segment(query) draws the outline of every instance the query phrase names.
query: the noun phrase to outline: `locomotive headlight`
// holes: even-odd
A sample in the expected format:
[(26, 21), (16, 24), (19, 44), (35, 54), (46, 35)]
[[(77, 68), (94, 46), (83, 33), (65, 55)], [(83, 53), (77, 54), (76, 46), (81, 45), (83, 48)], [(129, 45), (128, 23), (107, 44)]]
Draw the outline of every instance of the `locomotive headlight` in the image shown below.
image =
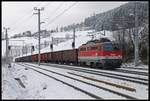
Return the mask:
[(121, 57), (121, 55), (118, 55), (119, 60)]
[(96, 53), (95, 56), (98, 56), (98, 53)]

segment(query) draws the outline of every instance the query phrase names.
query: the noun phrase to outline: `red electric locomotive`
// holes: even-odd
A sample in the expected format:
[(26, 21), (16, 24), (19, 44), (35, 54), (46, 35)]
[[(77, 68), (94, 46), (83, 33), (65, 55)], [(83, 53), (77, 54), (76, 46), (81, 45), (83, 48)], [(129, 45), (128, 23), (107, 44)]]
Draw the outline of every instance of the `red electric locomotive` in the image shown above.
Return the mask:
[(119, 44), (112, 42), (109, 40), (104, 39), (102, 40), (97, 40), (89, 41), (88, 43), (84, 44), (83, 45), (79, 47), (78, 60), (79, 64), (84, 65), (90, 65), (94, 67), (101, 67), (105, 68), (110, 67), (116, 68), (120, 67), (120, 66), (122, 62), (122, 52), (119, 46)]

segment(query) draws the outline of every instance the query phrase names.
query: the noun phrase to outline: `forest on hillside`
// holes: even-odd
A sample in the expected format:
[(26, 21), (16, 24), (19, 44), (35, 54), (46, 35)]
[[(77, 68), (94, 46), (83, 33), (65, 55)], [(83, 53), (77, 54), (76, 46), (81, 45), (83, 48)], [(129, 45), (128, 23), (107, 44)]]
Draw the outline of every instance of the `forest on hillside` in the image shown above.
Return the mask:
[[(149, 12), (149, 5), (147, 1), (131, 1), (127, 3), (111, 10), (98, 14), (92, 14), (94, 15), (86, 18), (85, 18), (84, 22), (78, 23), (79, 24), (74, 24), (63, 27), (61, 27), (61, 31), (66, 31), (71, 30), (75, 27), (77, 29), (82, 30), (82, 27), (86, 27), (86, 28), (95, 30), (96, 31), (100, 31), (107, 30), (112, 31), (117, 42), (118, 42), (121, 44), (123, 52), (123, 57), (125, 63), (134, 59), (134, 45), (135, 27), (135, 16), (137, 16), (137, 21), (139, 36), (139, 57), (144, 63), (148, 63), (149, 56), (148, 58), (149, 50), (149, 27), (148, 29), (149, 23), (148, 24)], [(128, 46), (128, 47), (125, 46), (129, 45)]]

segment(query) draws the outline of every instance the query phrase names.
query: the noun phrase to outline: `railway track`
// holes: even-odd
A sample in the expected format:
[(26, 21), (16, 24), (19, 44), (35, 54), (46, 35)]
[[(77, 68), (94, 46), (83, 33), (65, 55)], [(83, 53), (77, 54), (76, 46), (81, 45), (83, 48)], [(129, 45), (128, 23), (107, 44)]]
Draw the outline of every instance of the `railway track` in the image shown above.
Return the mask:
[(122, 68), (134, 70), (146, 70), (147, 72), (148, 68), (141, 68), (129, 67), (125, 66), (127, 67), (124, 66), (122, 67), (120, 68)]
[[(145, 76), (148, 76), (148, 73), (145, 71), (137, 71), (133, 69), (126, 67), (122, 67), (124, 68), (117, 68), (111, 69), (107, 69), (109, 71), (114, 71), (124, 73), (133, 74)], [(141, 69), (137, 68), (135, 68), (139, 70)], [(102, 70), (106, 70), (106, 69), (100, 69)], [(93, 69), (95, 69), (94, 67)]]
[(84, 93), (89, 96), (96, 99), (103, 99), (103, 98), (91, 93), (77, 87), (68, 83), (63, 81), (63, 80), (58, 79), (52, 76), (48, 75), (47, 74), (32, 68), (28, 66), (22, 65), (24, 64), (18, 64), (20, 65), (31, 69), (41, 74), (49, 77), (64, 84), (77, 90), (83, 93)]
[(124, 89), (130, 91), (134, 91), (135, 93), (136, 89), (132, 87), (131, 87), (118, 84), (110, 82), (109, 81), (96, 79), (92, 77), (83, 75), (77, 73), (67, 72), (69, 74), (73, 75), (84, 78), (85, 79), (92, 80), (93, 81), (102, 83), (113, 86)]
[(115, 72), (120, 72), (133, 74), (139, 75), (148, 76), (148, 73), (140, 71), (135, 71), (129, 70), (119, 69), (115, 69)]
[[(124, 94), (120, 92), (115, 91), (104, 87), (100, 86), (87, 82), (84, 81), (70, 76), (65, 75), (61, 73), (56, 72), (51, 70), (42, 68), (40, 67), (27, 64), (26, 64), (23, 66), (30, 68), (33, 70), (35, 70), (43, 74), (48, 76), (49, 75), (37, 70), (38, 67), (38, 69), (50, 72), (54, 74), (56, 74), (60, 76), (62, 76), (69, 79), (74, 80), (81, 83), (85, 84), (89, 86), (89, 85), (93, 87), (95, 87), (101, 90), (107, 91), (107, 93), (111, 93), (116, 95), (119, 96), (120, 96), (127, 99), (137, 99), (137, 98), (130, 96), (126, 94)], [(89, 93), (91, 92), (83, 91), (84, 93), (88, 93), (88, 95), (99, 99), (103, 99), (103, 98), (96, 95)], [(52, 77), (56, 80), (59, 81), (60, 81), (66, 84), (67, 84), (69, 83), (66, 83), (66, 82), (59, 79), (59, 80), (57, 79), (59, 78)], [(69, 84), (71, 86), (72, 86), (78, 89), (79, 90), (80, 89), (80, 91), (84, 89), (79, 88), (74, 86), (74, 85)], [(36, 68), (37, 69), (34, 69), (32, 68)]]
[[(131, 70), (117, 69), (112, 69), (114, 70), (107, 69), (107, 71), (113, 71), (123, 73), (133, 74), (145, 76), (148, 76), (148, 73), (147, 72), (137, 71), (133, 71), (131, 68)], [(80, 67), (82, 66), (74, 65), (66, 65), (69, 66), (73, 66)], [(92, 68), (94, 70), (98, 70), (96, 68)], [(65, 64), (60, 64), (63, 65)], [(103, 70), (105, 69), (100, 69)], [(85, 68), (84, 66), (83, 68)], [(124, 66), (123, 68), (125, 68)], [(43, 63), (42, 62), (42, 64), (43, 64)]]
[(111, 78), (115, 78), (116, 79), (128, 81), (140, 84), (147, 85), (148, 85), (148, 79), (141, 78), (128, 76), (126, 75), (117, 74), (101, 71), (90, 70), (83, 68), (73, 68), (73, 66), (70, 66), (68, 67), (64, 65), (60, 65), (50, 64), (44, 64), (46, 63), (40, 65), (52, 66), (56, 68), (58, 68), (72, 70), (85, 73), (92, 74), (96, 75), (103, 76)]
[[(136, 70), (129, 68), (131, 67), (123, 67), (123, 69), (118, 68), (110, 69), (106, 69), (109, 71), (114, 71), (124, 73), (133, 74), (145, 76), (148, 76), (148, 73), (147, 72), (139, 71), (134, 71)], [(142, 70), (147, 70), (149, 69), (141, 68), (134, 68), (138, 70), (144, 69)], [(72, 65), (71, 66), (75, 66), (80, 67), (82, 66), (76, 65)], [(96, 68), (91, 68), (96, 70), (98, 69)], [(105, 69), (100, 69), (103, 70), (107, 70)], [(90, 68), (89, 65), (88, 67)], [(64, 65), (63, 63), (62, 65)], [(86, 66), (85, 65), (85, 67), (86, 67)], [(132, 66), (132, 68), (133, 68), (133, 67)], [(124, 69), (125, 69), (125, 70), (124, 71)], [(126, 70), (127, 69), (129, 70)], [(70, 66), (70, 65), (69, 65), (69, 66)]]

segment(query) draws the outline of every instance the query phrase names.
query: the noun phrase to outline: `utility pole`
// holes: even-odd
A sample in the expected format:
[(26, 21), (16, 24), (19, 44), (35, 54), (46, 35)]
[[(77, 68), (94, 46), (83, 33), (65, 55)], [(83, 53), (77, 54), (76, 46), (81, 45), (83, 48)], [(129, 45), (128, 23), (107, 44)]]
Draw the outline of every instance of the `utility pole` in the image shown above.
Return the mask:
[(33, 52), (33, 47), (35, 46), (31, 45), (31, 57)]
[(125, 26), (123, 26), (122, 31), (123, 31), (122, 34), (122, 49), (123, 55), (122, 53), (123, 63), (126, 59), (126, 56), (125, 58), (126, 54), (125, 43)]
[(51, 41), (50, 48), (53, 53), (53, 39), (54, 41), (53, 37), (51, 37), (52, 43)]
[(40, 17), (40, 11), (44, 10), (44, 7), (40, 8), (34, 7), (35, 8), (33, 9), (38, 11), (38, 13), (34, 13), (34, 14), (38, 14), (38, 26), (39, 38), (39, 49), (38, 60), (38, 64), (40, 67), (40, 24), (41, 26)]
[(134, 64), (136, 67), (138, 65), (139, 55), (139, 45), (138, 47), (139, 44), (138, 39), (139, 41), (138, 36), (138, 20), (137, 7), (137, 2), (135, 2), (135, 31), (134, 36), (135, 34), (135, 41), (134, 39), (135, 42), (135, 46), (134, 44), (135, 48), (134, 51), (135, 55), (135, 59)]
[(22, 56), (23, 58), (24, 50), (24, 42), (23, 40), (22, 52)]
[(105, 35), (105, 22), (104, 20), (102, 27), (104, 31), (104, 37)]
[(9, 42), (8, 38), (8, 34), (7, 31), (11, 28), (5, 28), (4, 26), (4, 30), (6, 31), (6, 64), (8, 64), (8, 52), (9, 54), (8, 47), (8, 43), (9, 45), (8, 40)]
[(105, 28), (104, 30), (104, 37), (105, 35)]
[(72, 46), (74, 50), (75, 48), (75, 26), (73, 29), (73, 43)]
[(94, 30), (96, 30), (96, 26), (95, 28), (96, 24), (96, 16), (94, 11), (93, 15), (94, 21)]
[(27, 47), (28, 49), (27, 45), (25, 46), (26, 52), (26, 57), (28, 52), (28, 51)]

